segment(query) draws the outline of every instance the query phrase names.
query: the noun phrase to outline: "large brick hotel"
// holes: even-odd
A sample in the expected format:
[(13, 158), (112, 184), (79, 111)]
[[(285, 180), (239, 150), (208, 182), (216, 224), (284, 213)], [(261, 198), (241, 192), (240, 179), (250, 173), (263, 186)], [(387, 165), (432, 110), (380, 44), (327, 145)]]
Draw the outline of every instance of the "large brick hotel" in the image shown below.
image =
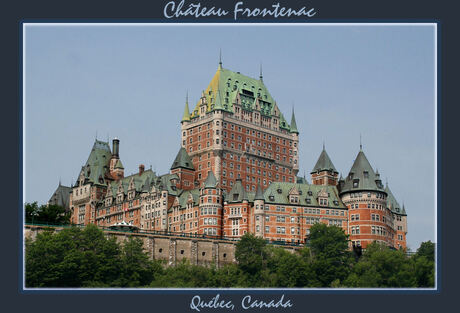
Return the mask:
[(262, 75), (257, 79), (225, 69), (220, 62), (217, 71), (196, 105), (191, 112), (187, 98), (181, 122), (181, 146), (168, 174), (159, 175), (140, 164), (137, 173), (125, 177), (120, 155), (120, 141), (115, 138), (112, 143), (96, 140), (75, 184), (71, 188), (69, 206), (73, 223), (85, 225), (90, 223), (105, 226), (127, 223), (146, 231), (166, 231), (237, 238), (248, 232), (270, 240), (304, 244), (312, 224), (319, 223), (339, 226), (349, 235), (352, 243), (366, 248), (368, 242), (379, 241), (395, 248), (406, 247), (407, 219), (405, 208), (400, 206), (387, 185), (383, 186), (379, 173), (374, 171), (361, 147), (347, 177), (340, 177), (324, 147), (311, 171), (311, 183), (299, 176), (299, 133), (293, 111), (289, 124), (264, 84)]

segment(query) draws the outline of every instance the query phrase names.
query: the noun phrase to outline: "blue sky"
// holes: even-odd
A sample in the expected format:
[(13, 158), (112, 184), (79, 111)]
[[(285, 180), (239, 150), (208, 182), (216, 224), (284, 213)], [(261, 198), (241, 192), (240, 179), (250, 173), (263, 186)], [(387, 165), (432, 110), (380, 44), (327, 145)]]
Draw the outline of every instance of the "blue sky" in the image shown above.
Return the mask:
[(400, 204), (404, 202), (408, 215), (408, 245), (415, 250), (422, 241), (434, 240), (434, 151), (435, 147), (434, 26), (354, 26), (298, 25), (294, 26), (264, 25), (190, 25), (110, 26), (28, 25), (25, 34), (25, 156), (26, 202), (45, 203), (54, 191), (60, 179), (65, 186), (75, 181), (81, 167), (86, 161), (97, 133), (98, 139), (120, 137), (120, 154), (127, 174), (135, 173), (141, 162), (161, 174), (167, 172), (180, 146), (180, 124), (187, 90), (192, 108), (216, 71), (220, 48), (222, 52), (223, 67), (258, 78), (260, 62), (263, 66), (264, 82), (283, 113), (289, 119), (294, 105), (300, 136), (300, 175), (306, 172), (307, 178), (321, 151), (323, 141), (335, 166), (344, 176), (348, 173), (359, 150), (360, 133), (364, 151), (373, 167), (378, 169), (384, 181), (388, 179), (389, 185)]

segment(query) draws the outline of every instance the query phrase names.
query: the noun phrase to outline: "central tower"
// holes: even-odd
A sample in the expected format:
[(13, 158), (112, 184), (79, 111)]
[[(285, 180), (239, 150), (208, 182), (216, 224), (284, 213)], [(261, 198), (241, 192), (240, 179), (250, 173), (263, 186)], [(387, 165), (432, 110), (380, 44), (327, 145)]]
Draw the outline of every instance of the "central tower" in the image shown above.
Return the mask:
[(288, 123), (264, 84), (262, 74), (256, 79), (223, 68), (221, 61), (217, 70), (209, 85), (203, 92), (193, 111), (189, 111), (188, 96), (181, 122), (181, 144), (191, 158), (196, 172), (196, 180), (201, 184), (206, 179), (208, 171), (213, 171), (220, 186), (229, 193), (237, 179), (241, 181), (246, 191), (255, 191), (258, 184), (265, 190), (274, 181), (294, 182), (299, 167), (298, 162), (298, 153), (299, 135), (293, 110), (290, 123)]

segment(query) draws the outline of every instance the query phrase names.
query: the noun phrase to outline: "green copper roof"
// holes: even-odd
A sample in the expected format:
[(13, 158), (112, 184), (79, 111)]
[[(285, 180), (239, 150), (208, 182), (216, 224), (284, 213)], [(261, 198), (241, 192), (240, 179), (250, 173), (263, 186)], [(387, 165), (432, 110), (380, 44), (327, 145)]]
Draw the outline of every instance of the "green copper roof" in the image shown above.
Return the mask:
[(387, 183), (384, 191), (387, 193), (387, 207), (394, 213), (402, 215), (406, 215), (404, 208), (402, 209), (398, 202), (391, 191)]
[(108, 142), (98, 141), (100, 140), (95, 140), (91, 151), (86, 163), (82, 168), (80, 175), (84, 176), (86, 182), (102, 185), (106, 185), (105, 175), (108, 170), (110, 160), (112, 156), (110, 148)]
[(259, 183), (257, 186), (256, 193), (254, 199), (255, 200), (264, 200), (263, 191)]
[(323, 149), (311, 173), (317, 172), (319, 171), (323, 171), (327, 170), (327, 171), (331, 170), (337, 173), (338, 173), (336, 169), (326, 151), (324, 146), (323, 145)]
[[(282, 114), (277, 107), (276, 103), (270, 94), (267, 88), (261, 78), (257, 79), (223, 68), (220, 64), (215, 74), (207, 88), (202, 94), (206, 102), (206, 112), (210, 112), (216, 109), (234, 113), (234, 109), (233, 105), (238, 98), (243, 109), (250, 111), (256, 110), (260, 111), (262, 115), (269, 116), (273, 116), (276, 108), (279, 113), (279, 122), (280, 128), (291, 131), (291, 127), (287, 122)], [(200, 99), (197, 103), (195, 108), (190, 115), (191, 119), (199, 117)], [(294, 126), (291, 132), (298, 132), (294, 117)]]
[(187, 169), (194, 170), (194, 167), (192, 161), (190, 157), (187, 153), (185, 149), (186, 148), (181, 147), (171, 167), (171, 170), (178, 168), (183, 168)]
[(188, 102), (188, 96), (187, 96), (185, 105), (184, 112), (182, 119), (182, 121), (190, 121), (190, 116)]
[(217, 181), (215, 176), (213, 172), (209, 170), (208, 175), (204, 183), (204, 188), (215, 188), (217, 185)]
[(297, 128), (295, 116), (294, 109), (292, 111), (290, 132), (293, 133), (297, 133), (297, 134), (299, 133)]
[(124, 169), (124, 168), (120, 159), (118, 159), (114, 167), (115, 168)]
[(241, 179), (237, 179), (230, 192), (227, 197), (226, 201), (231, 202), (241, 202), (244, 200), (249, 200), (248, 195), (243, 186), (242, 183)]
[(377, 191), (384, 192), (384, 188), (382, 184), (378, 174), (375, 173), (367, 158), (362, 150), (360, 150), (348, 175), (345, 179), (345, 183), (343, 189), (342, 187), (341, 193), (347, 192), (364, 190), (367, 191)]
[(299, 201), (298, 205), (309, 207), (319, 207), (318, 195), (324, 192), (327, 196), (329, 208), (344, 209), (346, 208), (339, 196), (336, 186), (329, 186), (305, 184), (281, 182), (274, 182), (265, 190), (264, 195), (265, 203), (270, 203), (288, 205), (292, 204), (289, 200), (290, 193), (297, 190), (299, 194)]

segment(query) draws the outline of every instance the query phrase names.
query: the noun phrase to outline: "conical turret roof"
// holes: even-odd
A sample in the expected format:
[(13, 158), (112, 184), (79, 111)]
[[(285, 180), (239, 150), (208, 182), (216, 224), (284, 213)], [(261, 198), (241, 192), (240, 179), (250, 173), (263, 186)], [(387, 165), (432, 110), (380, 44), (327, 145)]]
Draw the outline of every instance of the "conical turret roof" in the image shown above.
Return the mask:
[(340, 193), (355, 191), (377, 191), (384, 192), (384, 188), (379, 178), (374, 171), (367, 158), (362, 150), (360, 150), (347, 177), (346, 177), (344, 186)]
[(254, 200), (264, 200), (263, 190), (262, 189), (259, 183), (257, 186), (257, 188)]
[(299, 132), (297, 128), (295, 116), (294, 110), (293, 108), (292, 112), (290, 128), (290, 132), (292, 133), (296, 133), (298, 134)]
[(323, 149), (311, 173), (317, 172), (319, 171), (323, 171), (327, 170), (327, 171), (331, 170), (334, 172), (338, 173), (336, 169), (326, 151), (324, 146), (323, 145)]
[(190, 117), (188, 101), (188, 96), (187, 94), (186, 101), (184, 111), (184, 113), (181, 121), (190, 121)]
[(217, 185), (217, 180), (213, 172), (214, 171), (210, 171), (209, 170), (208, 175), (204, 183), (204, 188), (215, 188)]
[(195, 170), (192, 161), (190, 157), (187, 153), (184, 147), (181, 147), (171, 167), (171, 170), (178, 168), (184, 168), (192, 170)]

